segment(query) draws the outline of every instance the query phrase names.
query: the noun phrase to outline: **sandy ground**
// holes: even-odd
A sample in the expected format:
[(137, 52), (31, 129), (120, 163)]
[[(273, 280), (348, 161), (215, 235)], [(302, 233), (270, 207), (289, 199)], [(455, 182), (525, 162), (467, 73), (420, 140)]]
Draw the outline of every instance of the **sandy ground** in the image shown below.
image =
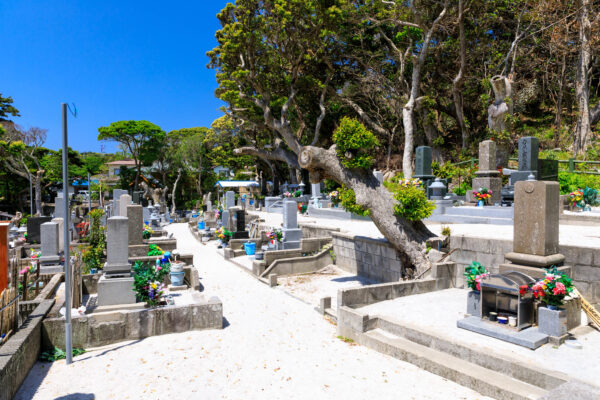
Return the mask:
[(320, 300), (324, 297), (331, 297), (331, 303), (333, 310), (337, 309), (337, 294), (339, 290), (347, 288), (374, 284), (379, 282), (349, 273), (333, 265), (330, 265), (316, 273), (281, 277), (278, 280), (278, 285), (277, 289), (285, 291), (314, 306), (319, 306)]
[(359, 308), (364, 312), (400, 322), (406, 322), (446, 338), (451, 338), (457, 342), (486, 349), (488, 351), (511, 355), (521, 361), (543, 366), (548, 369), (559, 371), (597, 386), (600, 373), (600, 333), (590, 327), (580, 327), (573, 331), (575, 337), (584, 348), (577, 349), (563, 345), (557, 348), (549, 344), (542, 346), (534, 351), (529, 349), (459, 328), (455, 325), (457, 320), (464, 317), (468, 289), (448, 289), (441, 291), (399, 298), (377, 303)]
[[(453, 235), (457, 236), (460, 235), (475, 237), (490, 238), (512, 240), (513, 236), (513, 225), (463, 224), (442, 224), (431, 222), (426, 224), (431, 231), (437, 234), (441, 234), (442, 226), (449, 226)], [(373, 222), (368, 221), (344, 220), (339, 220), (302, 216), (304, 215), (298, 215), (298, 222), (317, 223), (322, 226), (335, 227), (339, 227), (342, 231), (358, 235), (376, 238), (384, 238)], [(559, 232), (559, 243), (565, 245), (574, 245), (600, 248), (600, 229), (596, 226), (560, 225)], [(281, 213), (252, 212), (265, 219), (265, 223), (274, 227), (279, 227), (282, 223), (282, 217)]]
[(196, 264), (207, 296), (218, 295), (224, 303), (225, 329), (166, 335), (133, 342), (121, 343), (94, 350), (75, 358), (75, 362), (68, 366), (62, 360), (51, 364), (37, 363), (27, 377), (16, 399), (167, 399), (440, 399), (484, 399), (479, 394), (411, 365), (383, 355), (364, 347), (346, 343), (336, 338), (335, 326), (315, 312), (313, 307), (288, 295), (281, 290), (273, 290), (217, 255), (213, 244), (203, 246), (193, 239), (185, 223), (168, 227), (176, 235), (180, 249), (194, 251)]

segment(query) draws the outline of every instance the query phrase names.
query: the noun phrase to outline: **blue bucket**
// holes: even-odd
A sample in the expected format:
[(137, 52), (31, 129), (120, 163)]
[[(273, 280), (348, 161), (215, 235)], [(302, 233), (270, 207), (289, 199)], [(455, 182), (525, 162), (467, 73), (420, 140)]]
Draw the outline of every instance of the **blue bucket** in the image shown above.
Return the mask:
[(200, 230), (204, 230), (205, 228), (205, 222), (203, 221), (199, 222), (198, 223), (198, 229)]
[(244, 248), (246, 255), (254, 255), (256, 250), (256, 243), (246, 242), (248, 243), (244, 243)]
[(197, 214), (192, 214), (192, 218), (196, 218), (197, 216)]

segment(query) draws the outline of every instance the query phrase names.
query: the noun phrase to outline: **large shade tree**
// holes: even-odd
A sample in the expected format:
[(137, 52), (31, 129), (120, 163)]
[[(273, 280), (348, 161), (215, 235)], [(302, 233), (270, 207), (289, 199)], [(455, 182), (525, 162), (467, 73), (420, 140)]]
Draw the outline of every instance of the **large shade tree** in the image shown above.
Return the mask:
[[(391, 194), (382, 186), (365, 165), (354, 164), (351, 160), (358, 155), (351, 151), (341, 154), (332, 142), (333, 129), (336, 123), (336, 105), (332, 104), (352, 77), (344, 75), (344, 68), (339, 67), (352, 61), (344, 56), (344, 45), (352, 40), (351, 14), (356, 8), (345, 6), (348, 2), (294, 0), (283, 2), (238, 0), (235, 5), (229, 3), (218, 16), (223, 28), (215, 34), (219, 45), (209, 53), (211, 67), (217, 69), (218, 97), (227, 102), (229, 113), (247, 128), (262, 132), (261, 140), (256, 140), (253, 146), (245, 146), (239, 152), (286, 162), (291, 166), (308, 170), (311, 182), (315, 183), (327, 178), (332, 179), (354, 191), (357, 204), (370, 211), (371, 218), (382, 233), (399, 252), (408, 267), (416, 267), (418, 273), (430, 265), (426, 255), (424, 241), (433, 235), (421, 221), (411, 221), (397, 215)], [(272, 140), (268, 147), (263, 144), (270, 136)]]
[(99, 128), (98, 140), (114, 141), (119, 143), (124, 147), (134, 160), (136, 173), (134, 184), (134, 190), (137, 190), (139, 180), (142, 166), (152, 164), (159, 156), (165, 135), (165, 132), (158, 126), (150, 122), (142, 120), (140, 121), (131, 120), (127, 121), (119, 121), (111, 123), (109, 126)]

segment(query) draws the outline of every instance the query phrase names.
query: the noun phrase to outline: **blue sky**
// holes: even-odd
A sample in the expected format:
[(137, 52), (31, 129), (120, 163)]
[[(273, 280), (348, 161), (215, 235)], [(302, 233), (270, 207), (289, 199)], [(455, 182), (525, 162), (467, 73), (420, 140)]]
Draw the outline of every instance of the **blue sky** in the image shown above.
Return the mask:
[(75, 103), (79, 116), (69, 119), (69, 146), (80, 151), (97, 151), (112, 152), (116, 150), (116, 144), (96, 141), (98, 128), (119, 120), (148, 120), (168, 131), (185, 127), (206, 126), (223, 114), (218, 110), (222, 103), (213, 96), (216, 83), (213, 70), (206, 69), (206, 52), (216, 45), (214, 34), (220, 27), (216, 15), (228, 2), (223, 0), (198, 1), (78, 0), (20, 0), (16, 1), (0, 1), (0, 35), (2, 39), (0, 69), (0, 94), (12, 97), (22, 116), (14, 122), (26, 127), (37, 126), (48, 129), (47, 148), (58, 149), (61, 145), (60, 102)]

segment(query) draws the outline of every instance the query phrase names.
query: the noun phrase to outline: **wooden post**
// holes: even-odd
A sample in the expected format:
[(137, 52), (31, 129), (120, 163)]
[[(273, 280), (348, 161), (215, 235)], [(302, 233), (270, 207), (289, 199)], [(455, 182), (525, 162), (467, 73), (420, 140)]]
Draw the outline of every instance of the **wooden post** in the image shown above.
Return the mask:
[(9, 223), (0, 223), (0, 294), (4, 290), (8, 288), (8, 271), (9, 247), (8, 241), (9, 233)]

